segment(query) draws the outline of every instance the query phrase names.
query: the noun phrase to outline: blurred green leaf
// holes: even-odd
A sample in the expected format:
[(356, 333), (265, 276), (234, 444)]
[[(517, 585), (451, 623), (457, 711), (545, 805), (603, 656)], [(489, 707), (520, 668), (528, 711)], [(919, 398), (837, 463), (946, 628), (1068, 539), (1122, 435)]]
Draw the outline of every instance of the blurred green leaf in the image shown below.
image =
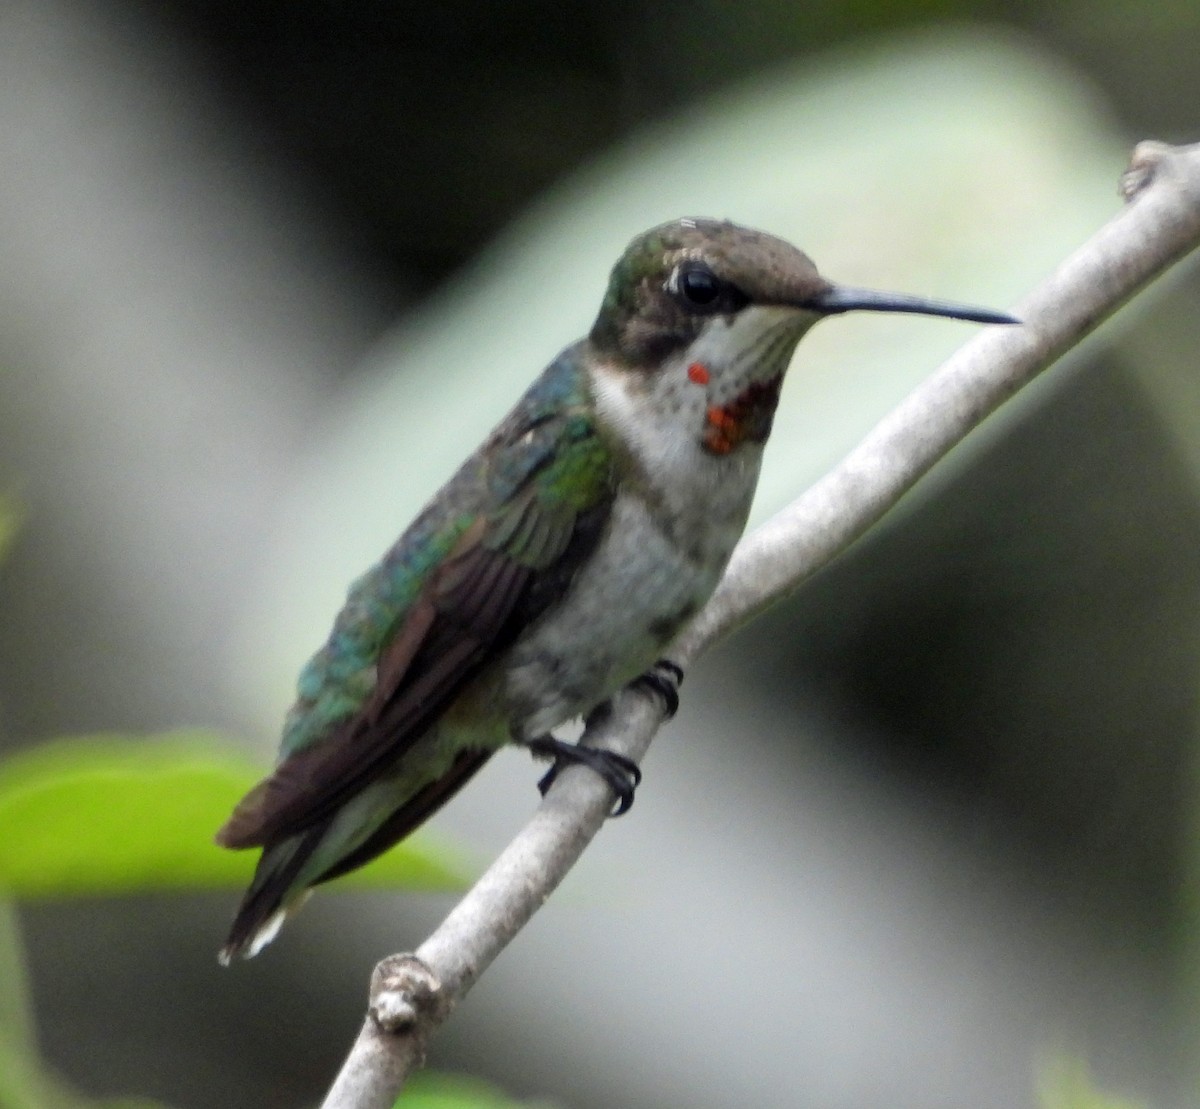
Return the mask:
[[(0, 898), (0, 1040), (21, 1050), (33, 1051), (34, 1037), (28, 979), (25, 966), (24, 949), (14, 906)], [(0, 1106), (9, 1104), (0, 1095)]]
[(7, 1041), (0, 1034), (0, 1106), (4, 1109), (169, 1109), (164, 1103), (141, 1097), (122, 1097), (94, 1100), (77, 1092), (60, 1079), (43, 1071), (36, 1057)]
[(9, 903), (0, 900), (0, 1105), (8, 1109), (49, 1109), (60, 1102), (52, 1102), (36, 1059), (23, 950), (15, 912)]
[(73, 1109), (73, 1104), (67, 1097), (57, 1098), (47, 1087), (34, 1056), (12, 1041), (0, 1030), (0, 1105), (8, 1109)]
[(1039, 1104), (1042, 1109), (1144, 1109), (1146, 1103), (1101, 1092), (1093, 1085), (1087, 1064), (1084, 1060), (1065, 1056), (1057, 1059), (1045, 1068), (1039, 1084)]
[[(242, 887), (249, 881), (258, 852), (234, 852), (215, 847), (212, 836), (244, 792), (261, 776), (262, 770), (227, 749), (215, 736), (202, 733), (174, 733), (141, 740), (112, 735), (56, 740), (0, 762), (0, 890), (19, 899), (121, 893), (150, 890)], [(447, 848), (420, 837), (406, 842), (338, 884), (423, 889), (456, 889), (464, 886), (468, 867)]]
[(0, 1108), (5, 1109), (166, 1109), (163, 1103), (139, 1097), (121, 1097), (96, 1101), (79, 1094), (54, 1074), (46, 1071), (39, 1060), (34, 1032), (23, 946), (16, 914), (11, 903), (0, 898)]
[(155, 1100), (137, 1096), (107, 1098), (97, 1101), (90, 1101), (86, 1103), (87, 1109), (169, 1109), (164, 1103)]
[(395, 1103), (395, 1109), (550, 1109), (551, 1103), (546, 1101), (516, 1101), (506, 1096), (494, 1086), (482, 1080), (467, 1076), (429, 1072), (421, 1072), (413, 1077)]
[(21, 522), (21, 513), (17, 502), (9, 496), (0, 494), (0, 561), (4, 558), (18, 530)]

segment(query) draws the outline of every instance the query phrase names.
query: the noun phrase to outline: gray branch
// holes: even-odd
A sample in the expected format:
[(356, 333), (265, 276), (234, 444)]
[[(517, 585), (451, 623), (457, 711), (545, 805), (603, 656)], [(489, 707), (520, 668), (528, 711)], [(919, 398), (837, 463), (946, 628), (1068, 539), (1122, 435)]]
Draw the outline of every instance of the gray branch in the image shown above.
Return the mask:
[[(742, 541), (714, 597), (672, 647), (671, 658), (686, 669), (705, 649), (786, 595), (874, 524), (920, 477), (985, 418), (1156, 276), (1200, 244), (1200, 144), (1179, 148), (1146, 141), (1137, 148), (1120, 187), (1129, 204), (1014, 309), (1024, 326), (982, 330), (881, 422), (839, 466), (781, 512)], [(372, 976), (369, 1011), (361, 1031), (323, 1105), (323, 1109), (390, 1109), (408, 1074), (422, 1063), (427, 1037), (555, 889), (604, 822), (612, 799), (600, 777), (582, 767), (567, 767), (527, 825), (414, 955), (395, 955), (381, 962)], [(655, 698), (626, 689), (587, 727), (585, 741), (641, 761), (663, 716)]]

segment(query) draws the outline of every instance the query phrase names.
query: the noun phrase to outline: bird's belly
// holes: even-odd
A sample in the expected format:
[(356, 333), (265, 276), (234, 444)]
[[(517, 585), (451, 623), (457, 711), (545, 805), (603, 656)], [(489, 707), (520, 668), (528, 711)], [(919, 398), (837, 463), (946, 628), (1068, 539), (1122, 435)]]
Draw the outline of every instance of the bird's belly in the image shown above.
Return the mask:
[(580, 569), (560, 604), (553, 605), (512, 647), (503, 681), (514, 737), (522, 741), (542, 735), (561, 723), (588, 711), (651, 666), (683, 625), (711, 595), (742, 529), (745, 516), (705, 528), (701, 541), (687, 548), (672, 540), (654, 520), (641, 498), (618, 497), (609, 529), (593, 557)]

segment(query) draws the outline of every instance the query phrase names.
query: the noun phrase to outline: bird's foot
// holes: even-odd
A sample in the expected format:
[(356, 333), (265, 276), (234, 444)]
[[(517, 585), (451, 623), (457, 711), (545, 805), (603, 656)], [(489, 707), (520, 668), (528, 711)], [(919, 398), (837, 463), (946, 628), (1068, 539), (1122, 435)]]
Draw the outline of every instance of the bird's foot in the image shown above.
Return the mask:
[(611, 751), (561, 741), (549, 734), (529, 741), (527, 745), (534, 754), (551, 757), (556, 761), (538, 783), (539, 792), (544, 796), (565, 764), (574, 762), (588, 766), (603, 778), (616, 795), (616, 804), (611, 816), (621, 816), (632, 806), (635, 790), (642, 778), (640, 768), (631, 759)]
[(672, 718), (679, 708), (679, 688), (683, 680), (684, 672), (680, 666), (668, 659), (659, 659), (648, 671), (633, 680), (630, 684), (657, 695), (663, 700), (666, 719)]
[[(563, 742), (549, 734), (529, 741), (527, 745), (533, 754), (553, 758), (553, 764), (537, 785), (543, 797), (557, 777), (563, 765), (572, 762), (587, 765), (600, 775), (615, 793), (617, 801), (611, 816), (619, 816), (627, 812), (632, 805), (636, 788), (641, 782), (642, 774), (637, 764), (627, 757), (608, 750)], [(667, 719), (675, 714), (679, 705), (679, 687), (683, 678), (683, 669), (671, 660), (659, 659), (648, 671), (632, 681), (629, 685), (641, 688), (661, 698)], [(607, 711), (609, 705), (605, 701), (589, 719), (589, 725), (596, 714)]]

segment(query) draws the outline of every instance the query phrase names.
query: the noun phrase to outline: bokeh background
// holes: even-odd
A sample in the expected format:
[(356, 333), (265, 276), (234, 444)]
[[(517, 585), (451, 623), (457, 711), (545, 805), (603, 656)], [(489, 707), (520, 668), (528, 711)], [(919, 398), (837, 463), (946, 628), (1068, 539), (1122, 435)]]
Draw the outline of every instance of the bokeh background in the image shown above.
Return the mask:
[[(1115, 185), (1134, 140), (1198, 137), (1200, 7), (1191, 2), (620, 2), (402, 3), (2, 0), (0, 26), (0, 489), (21, 505), (21, 527), (0, 570), (0, 744), (7, 753), (64, 735), (206, 727), (268, 765), (296, 669), (319, 642), (349, 580), (371, 562), (551, 356), (589, 327), (613, 259), (645, 225), (683, 214), (725, 216), (790, 237), (839, 280), (1006, 306), (1119, 208)], [(568, 883), (478, 986), (434, 1045), (431, 1063), (569, 1107), (1009, 1107), (1060, 1097), (1055, 1075), (1083, 1073), (1116, 1104), (1195, 1105), (1196, 697), (1200, 675), (1200, 333), (1194, 272), (1155, 287), (971, 438), (861, 543), (688, 675), (682, 712), (654, 744), (636, 809), (605, 831)], [(40, 1054), (84, 1096), (140, 1095), (188, 1108), (314, 1105), (357, 1029), (374, 959), (416, 944), (452, 903), (446, 896), (322, 891), (261, 959), (223, 972), (214, 962), (235, 894), (173, 894), (22, 902), (18, 914)], [(805, 488), (970, 331), (941, 321), (856, 318), (827, 323), (801, 345), (768, 455), (757, 519)], [(506, 752), (437, 820), (433, 831), (483, 865), (533, 808), (537, 768)]]

